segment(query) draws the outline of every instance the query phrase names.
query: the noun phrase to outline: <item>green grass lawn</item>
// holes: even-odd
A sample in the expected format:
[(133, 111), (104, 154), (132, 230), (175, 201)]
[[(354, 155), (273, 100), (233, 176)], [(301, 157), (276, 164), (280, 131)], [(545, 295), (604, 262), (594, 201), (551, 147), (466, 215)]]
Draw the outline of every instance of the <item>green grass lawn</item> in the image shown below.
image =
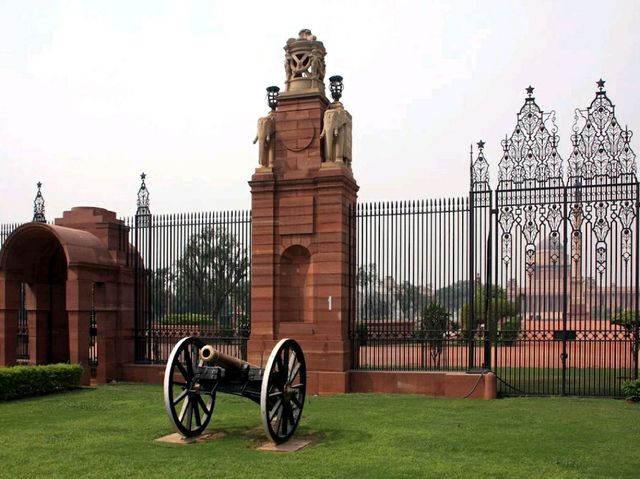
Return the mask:
[(294, 453), (283, 454), (258, 451), (251, 447), (263, 438), (258, 406), (246, 399), (220, 395), (209, 430), (227, 433), (223, 439), (203, 444), (177, 445), (155, 443), (153, 439), (172, 432), (162, 403), (162, 390), (160, 386), (118, 384), (32, 399), (0, 403), (0, 477), (14, 478), (29, 477), (171, 477), (175, 478), (226, 477), (302, 478), (307, 477), (418, 477), (567, 478), (640, 477), (640, 406), (617, 400), (558, 398), (514, 398), (491, 401), (437, 399), (418, 396), (366, 395), (361, 394), (308, 398), (298, 435), (316, 434), (319, 439), (313, 446)]

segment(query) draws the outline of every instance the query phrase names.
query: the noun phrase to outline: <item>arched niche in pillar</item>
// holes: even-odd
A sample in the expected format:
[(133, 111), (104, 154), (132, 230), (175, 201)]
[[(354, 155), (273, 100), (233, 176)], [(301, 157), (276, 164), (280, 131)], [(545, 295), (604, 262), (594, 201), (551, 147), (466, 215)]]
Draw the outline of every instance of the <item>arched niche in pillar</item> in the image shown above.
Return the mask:
[(312, 257), (308, 249), (301, 245), (291, 245), (280, 256), (278, 277), (278, 287), (276, 293), (276, 297), (278, 301), (278, 316), (282, 331), (282, 325), (288, 323), (302, 323), (311, 324), (314, 320), (314, 303), (315, 299), (313, 267)]

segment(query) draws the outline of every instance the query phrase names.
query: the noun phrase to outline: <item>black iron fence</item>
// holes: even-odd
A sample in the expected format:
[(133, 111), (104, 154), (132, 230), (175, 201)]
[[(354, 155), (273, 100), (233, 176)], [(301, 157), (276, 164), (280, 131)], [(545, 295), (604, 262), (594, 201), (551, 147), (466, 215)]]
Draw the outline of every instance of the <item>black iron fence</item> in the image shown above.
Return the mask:
[(359, 369), (383, 370), (466, 370), (480, 365), (476, 348), (482, 349), (483, 330), (473, 332), (473, 345), (469, 348), (469, 336), (463, 326), (469, 313), (464, 307), (468, 300), (469, 292), (470, 231), (469, 213), (470, 207), (468, 198), (452, 198), (442, 200), (371, 203), (359, 204), (355, 213), (356, 229), (355, 314), (352, 318), (351, 333), (354, 350), (352, 367)]
[(238, 357), (246, 358), (246, 343), (250, 330), (250, 265), (251, 215), (249, 211), (236, 211), (167, 215), (151, 215), (147, 210), (126, 221), (131, 227), (132, 242), (139, 258), (135, 263), (135, 338), (136, 358), (137, 362), (164, 363), (178, 339), (188, 335), (201, 337), (221, 350)]
[(543, 113), (529, 90), (512, 135), (504, 140), (497, 189), (491, 189), (483, 142), (479, 142), (477, 156), (472, 158), (470, 194), (468, 200), (386, 203), (358, 206), (355, 218), (357, 225), (357, 264), (355, 274), (356, 313), (351, 324), (354, 368), (396, 370), (454, 370), (491, 369), (498, 375), (500, 394), (564, 394), (594, 396), (620, 396), (623, 381), (638, 377), (639, 334), (640, 200), (635, 157), (630, 145), (631, 131), (621, 127), (601, 81), (598, 93), (588, 109), (579, 110), (571, 139), (572, 147), (566, 169), (559, 152), (553, 113)]

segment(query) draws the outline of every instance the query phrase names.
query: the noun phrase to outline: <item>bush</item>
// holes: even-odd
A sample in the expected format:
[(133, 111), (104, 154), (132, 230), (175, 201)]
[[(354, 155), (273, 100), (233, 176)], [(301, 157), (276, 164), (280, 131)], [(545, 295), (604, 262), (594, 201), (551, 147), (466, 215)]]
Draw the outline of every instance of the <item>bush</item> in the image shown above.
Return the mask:
[(17, 366), (0, 368), (0, 401), (44, 395), (79, 387), (82, 367), (78, 365), (59, 364), (39, 366)]
[(629, 401), (640, 402), (640, 378), (635, 380), (629, 380), (624, 382), (622, 386), (622, 391), (625, 396), (625, 399)]
[(368, 337), (368, 328), (366, 324), (362, 323), (358, 323), (356, 329), (356, 337), (359, 346), (365, 346), (367, 345)]
[(516, 344), (521, 327), (521, 317), (522, 316), (518, 315), (513, 317), (508, 318), (503, 321), (500, 326), (500, 334), (501, 344), (508, 346), (512, 346)]
[(159, 323), (165, 325), (175, 325), (210, 326), (215, 324), (215, 320), (213, 316), (204, 314), (190, 313), (179, 313), (175, 314), (171, 314), (161, 317)]

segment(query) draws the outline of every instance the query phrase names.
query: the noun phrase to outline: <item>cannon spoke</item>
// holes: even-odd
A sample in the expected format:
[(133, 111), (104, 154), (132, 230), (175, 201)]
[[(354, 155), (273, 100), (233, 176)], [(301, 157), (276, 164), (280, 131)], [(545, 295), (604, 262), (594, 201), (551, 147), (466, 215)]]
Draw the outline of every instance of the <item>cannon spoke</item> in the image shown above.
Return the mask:
[(200, 398), (199, 394), (195, 397), (198, 399), (194, 405), (193, 406), (194, 415), (195, 415), (196, 426), (200, 427), (202, 424), (201, 422), (198, 404), (200, 399)]
[(172, 403), (174, 406), (184, 399), (188, 394), (190, 390), (186, 389), (181, 393), (174, 399)]
[(190, 348), (185, 348), (184, 353), (186, 366), (187, 368), (187, 375), (185, 375), (185, 379), (190, 380), (192, 379), (195, 373), (194, 372), (193, 361), (192, 363), (191, 357), (194, 353), (194, 351), (193, 350), (189, 351)]
[(188, 401), (187, 410), (187, 426), (188, 430), (192, 430), (193, 410), (193, 406), (192, 401), (190, 396), (187, 401)]
[(205, 414), (209, 414), (210, 412), (210, 410), (205, 403), (201, 395), (198, 395), (197, 398), (198, 403), (201, 407), (203, 411)]
[(292, 369), (288, 379), (289, 382), (293, 382), (293, 381), (299, 373), (301, 365), (300, 363), (297, 363), (293, 369)]
[(296, 394), (293, 394), (291, 398), (299, 410), (301, 410), (303, 406)]
[[(188, 373), (186, 369), (184, 367), (180, 362), (176, 362), (176, 367), (183, 377), (185, 379), (188, 381), (192, 378), (191, 377)], [(175, 381), (174, 384), (176, 384)]]
[(282, 408), (283, 401), (281, 399), (277, 399), (279, 400), (274, 404), (269, 413), (269, 420), (272, 421), (275, 415), (280, 413)]

